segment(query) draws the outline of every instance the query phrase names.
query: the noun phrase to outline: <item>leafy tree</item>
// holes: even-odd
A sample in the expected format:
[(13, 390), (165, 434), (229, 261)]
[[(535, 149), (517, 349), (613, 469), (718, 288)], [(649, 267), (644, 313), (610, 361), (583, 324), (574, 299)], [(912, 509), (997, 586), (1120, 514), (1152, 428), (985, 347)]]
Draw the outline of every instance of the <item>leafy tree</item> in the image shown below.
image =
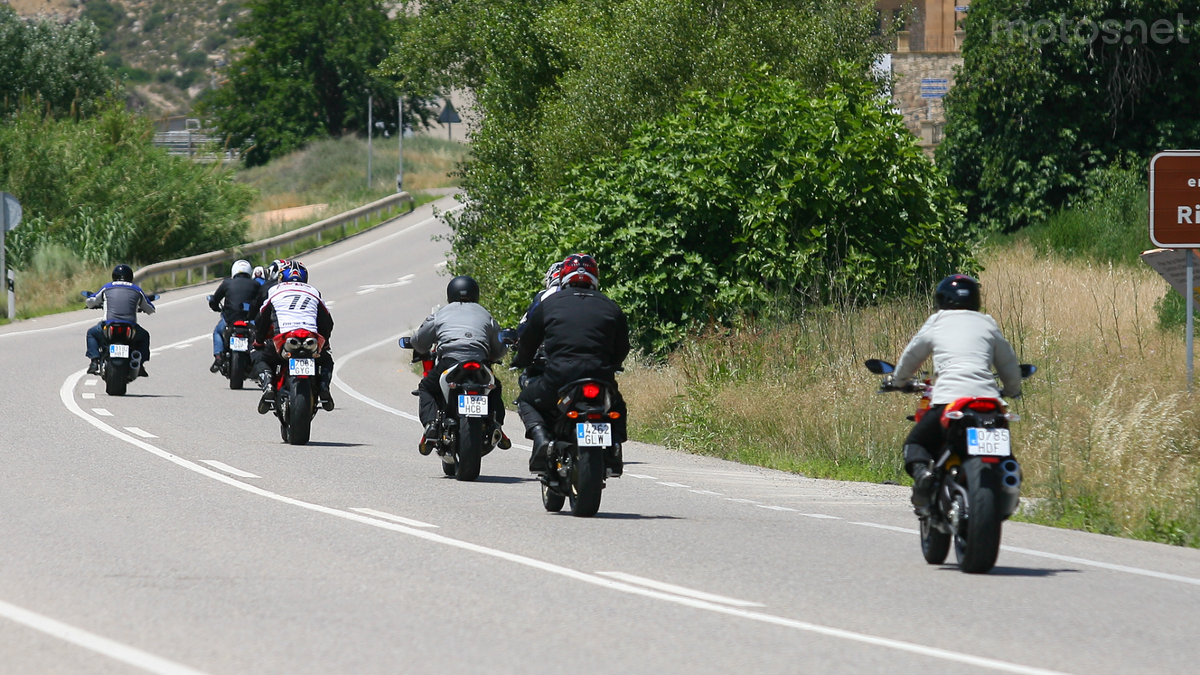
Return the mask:
[[(237, 144), (253, 137), (253, 146), (244, 154), (248, 165), (263, 164), (270, 158), (298, 148), (310, 139), (366, 130), (368, 94), (375, 96), (374, 118), (393, 131), (398, 127), (394, 83), (372, 73), (386, 56), (388, 41), (386, 8), (380, 0), (253, 0), (244, 5), (252, 11), (238, 26), (238, 34), (251, 40), (238, 59), (225, 70), (229, 79), (201, 104), (201, 112), (213, 115), (222, 130), (231, 134)], [(406, 106), (407, 124), (422, 123), (431, 115), (424, 101)]]
[(77, 112), (91, 111), (98, 99), (115, 86), (110, 74), (99, 55), (100, 37), (95, 25), (86, 20), (63, 24), (44, 18), (23, 21), (8, 5), (0, 5), (0, 101), (4, 104), (3, 112), (10, 112), (22, 106), (22, 101), (40, 107), (48, 105), (52, 112), (68, 112), (75, 106)]
[(107, 50), (115, 39), (117, 29), (123, 21), (125, 10), (119, 3), (109, 2), (109, 0), (90, 0), (84, 7), (81, 16), (95, 24), (101, 39), (100, 48)]
[(1041, 220), (1074, 199), (1090, 197), (1093, 174), (1114, 165), (1145, 170), (1145, 159), (1160, 149), (1196, 147), (1200, 142), (1200, 118), (1194, 113), (1200, 104), (1200, 35), (1194, 22), (1200, 12), (1198, 0), (976, 0), (965, 23), (964, 64), (946, 101), (947, 119), (945, 141), (939, 149), (939, 161), (965, 200), (970, 218), (1007, 231)]
[(818, 95), (798, 81), (755, 74), (720, 96), (701, 91), (688, 95), (678, 113), (639, 126), (620, 155), (602, 155), (570, 171), (559, 189), (532, 202), (527, 220), (505, 227), (459, 231), (472, 245), (457, 247), (456, 269), (476, 275), (490, 291), (489, 301), (507, 321), (518, 317), (548, 262), (580, 249), (594, 254), (602, 266), (602, 285), (627, 311), (644, 347), (655, 352), (671, 348), (687, 329), (762, 309), (782, 298), (803, 304), (865, 301), (922, 289), (948, 272), (972, 265), (961, 216), (944, 181), (874, 85), (848, 68)]

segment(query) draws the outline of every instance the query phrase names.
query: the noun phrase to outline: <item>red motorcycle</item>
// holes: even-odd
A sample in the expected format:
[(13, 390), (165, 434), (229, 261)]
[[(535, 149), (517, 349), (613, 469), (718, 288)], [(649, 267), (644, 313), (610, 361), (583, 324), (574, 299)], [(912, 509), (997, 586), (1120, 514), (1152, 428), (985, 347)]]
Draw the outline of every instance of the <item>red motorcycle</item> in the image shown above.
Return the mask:
[(303, 328), (276, 335), (273, 339), (277, 352), (286, 362), (273, 373), (275, 384), (274, 412), (280, 423), (282, 440), (293, 445), (306, 445), (310, 439), (311, 422), (319, 407), (316, 400), (316, 391), (321, 374), (316, 360), (325, 346), (326, 339), (315, 332)]
[[(919, 519), (922, 551), (928, 564), (943, 564), (953, 537), (958, 565), (963, 572), (986, 573), (994, 567), (1000, 546), (1002, 523), (1017, 510), (1023, 473), (1012, 453), (1009, 423), (1021, 419), (1010, 412), (1002, 399), (987, 397), (959, 398), (943, 408), (941, 423), (946, 432), (946, 443), (932, 467), (936, 477), (933, 502), (928, 506), (915, 509)], [(908, 420), (920, 421), (929, 409), (933, 386), (927, 378), (888, 385), (886, 380), (879, 393), (894, 391), (919, 394), (917, 411)], [(864, 364), (871, 373), (889, 376), (895, 369), (892, 364), (872, 358)], [(1029, 378), (1037, 369), (1032, 364), (1020, 364), (1022, 378)]]

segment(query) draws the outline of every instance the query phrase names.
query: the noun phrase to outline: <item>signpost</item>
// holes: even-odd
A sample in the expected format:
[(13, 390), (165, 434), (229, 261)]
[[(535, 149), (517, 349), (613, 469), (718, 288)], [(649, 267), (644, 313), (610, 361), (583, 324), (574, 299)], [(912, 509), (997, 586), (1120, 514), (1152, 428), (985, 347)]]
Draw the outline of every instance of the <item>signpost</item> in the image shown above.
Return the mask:
[(11, 321), (15, 316), (15, 301), (14, 274), (6, 267), (6, 232), (19, 226), (22, 216), (22, 211), (19, 201), (12, 195), (3, 191), (0, 195), (0, 279), (4, 280), (4, 285), (7, 292), (7, 316)]
[[(1151, 159), (1149, 169), (1149, 231), (1151, 241), (1162, 250), (1148, 251), (1141, 257), (1186, 297), (1186, 365), (1188, 390), (1192, 391), (1194, 376), (1194, 308), (1196, 301), (1195, 266), (1193, 248), (1200, 248), (1200, 150), (1173, 150), (1158, 153)], [(1181, 281), (1178, 258), (1182, 258), (1183, 272)]]
[(461, 119), (451, 102), (449, 98), (445, 99), (446, 103), (438, 118), (439, 123), (448, 124), (448, 140), (452, 140), (452, 127), (453, 123), (460, 123)]
[(944, 98), (949, 89), (949, 83), (948, 79), (936, 78), (922, 78), (920, 85), (920, 94), (922, 99), (937, 99)]

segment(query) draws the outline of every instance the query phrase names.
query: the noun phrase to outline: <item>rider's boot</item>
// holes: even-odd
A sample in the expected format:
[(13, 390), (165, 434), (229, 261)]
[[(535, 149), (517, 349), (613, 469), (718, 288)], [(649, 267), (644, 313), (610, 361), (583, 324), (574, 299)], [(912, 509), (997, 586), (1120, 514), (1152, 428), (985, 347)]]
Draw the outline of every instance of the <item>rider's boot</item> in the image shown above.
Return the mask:
[(551, 440), (547, 431), (543, 425), (538, 424), (529, 429), (527, 435), (533, 442), (533, 447), (528, 467), (531, 473), (546, 473), (548, 470), (548, 452), (551, 444)]
[(911, 472), (914, 482), (911, 499), (912, 504), (919, 509), (929, 506), (932, 500), (935, 480), (935, 475), (927, 463), (912, 463)]
[(100, 371), (101, 363), (101, 359), (97, 357), (92, 359), (87, 370), (87, 374), (92, 375), (98, 375)]
[(144, 378), (149, 377), (149, 375), (145, 368), (144, 364), (139, 366), (139, 371), (138, 376)]
[(214, 360), (210, 368), (210, 373), (219, 373), (221, 366), (222, 354), (214, 354)]
[(501, 429), (501, 438), (497, 445), (500, 449), (506, 450), (511, 448), (512, 444), (511, 439)]
[(275, 389), (272, 374), (269, 372), (262, 372), (259, 377), (260, 385), (263, 392), (258, 405), (257, 410), (260, 415), (265, 414), (271, 410), (275, 396)]
[(332, 371), (323, 371), (320, 376), (318, 388), (318, 398), (324, 411), (332, 411), (335, 405), (331, 395), (330, 387), (332, 375)]
[(421, 455), (426, 456), (430, 454), (436, 447), (440, 439), (440, 430), (437, 422), (433, 421), (426, 425), (423, 435), (419, 443), (419, 451)]

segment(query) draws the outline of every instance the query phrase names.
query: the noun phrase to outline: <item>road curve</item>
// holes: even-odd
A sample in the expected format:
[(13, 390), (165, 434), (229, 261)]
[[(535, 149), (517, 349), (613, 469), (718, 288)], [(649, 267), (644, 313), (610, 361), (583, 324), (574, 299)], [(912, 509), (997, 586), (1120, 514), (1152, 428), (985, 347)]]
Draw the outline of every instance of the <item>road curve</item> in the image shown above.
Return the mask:
[[(1200, 665), (1195, 617), (1200, 609), (1200, 551), (1010, 522), (996, 571), (981, 577), (923, 563), (905, 488), (818, 480), (630, 443), (626, 477), (609, 481), (599, 517), (585, 520), (544, 512), (521, 447), (486, 456), (480, 481), (467, 485), (443, 477), (436, 458), (418, 456), (414, 374), (394, 338), (416, 326), (444, 295), (447, 228), (433, 213), (456, 205), (448, 198), (304, 257), (335, 318), (336, 411), (317, 414), (309, 446), (283, 446), (273, 417), (256, 414), (257, 390), (233, 391), (208, 370), (213, 315), (202, 299), (215, 285), (168, 292), (145, 323), (155, 343), (149, 378), (134, 382), (125, 398), (110, 398), (85, 368), (83, 331), (99, 314), (83, 311), (0, 327), (0, 541), (0, 673), (559, 673), (1195, 673)], [(516, 413), (509, 413), (508, 433), (519, 439)]]

